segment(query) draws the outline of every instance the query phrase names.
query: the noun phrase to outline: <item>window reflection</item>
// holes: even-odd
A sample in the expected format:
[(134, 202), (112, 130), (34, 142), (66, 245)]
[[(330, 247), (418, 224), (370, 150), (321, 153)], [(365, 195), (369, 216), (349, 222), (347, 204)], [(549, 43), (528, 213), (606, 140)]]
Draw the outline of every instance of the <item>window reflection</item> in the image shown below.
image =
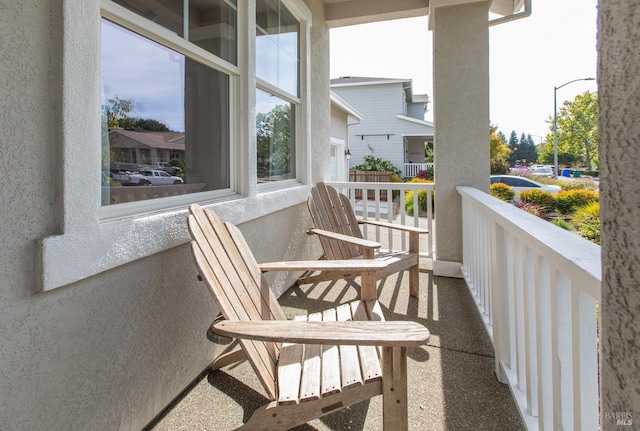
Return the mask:
[(294, 119), (295, 115), (294, 105), (282, 99), (261, 90), (257, 90), (256, 98), (257, 102), (256, 128), (257, 134), (257, 166), (259, 182), (276, 181), (295, 177), (295, 136), (293, 132), (295, 123)]
[(256, 0), (256, 73), (258, 77), (294, 96), (298, 96), (298, 86), (299, 48), (298, 44), (300, 24), (290, 11), (280, 1)]
[[(237, 7), (236, 0), (112, 0), (116, 3), (170, 30), (180, 37), (185, 39), (221, 58), (233, 64), (237, 64)], [(185, 3), (187, 11), (187, 19), (185, 20)], [(185, 27), (185, 21), (188, 23)]]
[[(102, 24), (102, 48), (103, 128), (102, 153), (103, 205), (107, 205), (201, 191), (230, 188), (229, 155), (229, 77), (192, 60), (174, 51), (103, 19)], [(162, 188), (154, 186), (171, 186), (176, 189)]]

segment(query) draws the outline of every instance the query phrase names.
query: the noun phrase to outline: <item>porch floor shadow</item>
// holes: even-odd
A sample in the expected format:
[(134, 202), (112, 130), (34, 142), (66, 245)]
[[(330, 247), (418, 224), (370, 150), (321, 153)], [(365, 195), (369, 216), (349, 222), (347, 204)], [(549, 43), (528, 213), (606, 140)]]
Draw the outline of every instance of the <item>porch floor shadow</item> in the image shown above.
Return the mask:
[[(408, 361), (408, 409), (409, 429), (418, 431), (503, 430), (526, 430), (508, 386), (497, 382), (494, 370), (494, 353), (490, 340), (464, 281), (460, 279), (433, 276), (431, 259), (423, 258), (420, 263), (420, 298), (409, 297), (408, 272), (404, 271), (380, 281), (378, 288), (379, 299), (387, 320), (414, 320), (425, 325), (432, 334), (428, 344), (410, 349)], [(206, 431), (235, 429), (246, 422), (255, 409), (267, 403), (267, 398), (257, 377), (246, 360), (241, 364), (207, 372), (160, 416), (144, 429), (151, 431), (201, 430)], [(288, 316), (323, 310), (356, 299), (358, 295), (357, 284), (341, 280), (289, 288), (279, 299)], [(376, 431), (382, 428), (382, 401), (380, 395), (370, 400), (312, 421), (294, 429), (298, 431), (323, 431), (334, 430)]]

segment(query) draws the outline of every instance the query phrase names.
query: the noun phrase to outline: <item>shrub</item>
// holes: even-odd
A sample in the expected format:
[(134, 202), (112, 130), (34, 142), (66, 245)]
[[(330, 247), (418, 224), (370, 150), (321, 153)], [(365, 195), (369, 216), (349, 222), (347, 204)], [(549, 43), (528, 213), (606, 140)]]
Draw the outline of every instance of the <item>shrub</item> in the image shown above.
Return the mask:
[(499, 160), (491, 160), (490, 165), (490, 173), (499, 175), (502, 174), (508, 174), (510, 169), (510, 166), (508, 162)]
[[(405, 192), (405, 209), (409, 215), (413, 215), (414, 211), (414, 190), (409, 190)], [(427, 212), (427, 190), (420, 190), (418, 193), (418, 198), (419, 212)], [(412, 183), (433, 183), (433, 181), (423, 179), (419, 178), (414, 178), (407, 182)], [(435, 203), (434, 192), (432, 192), (432, 206)]]
[(600, 244), (600, 230), (599, 207), (599, 202), (595, 201), (577, 209), (571, 219), (572, 223), (573, 223), (575, 232), (582, 237), (595, 243)]
[(555, 208), (558, 213), (566, 215), (573, 213), (577, 208), (582, 207), (593, 202), (598, 202), (599, 196), (594, 190), (574, 189), (572, 190), (563, 190), (554, 197)]
[(528, 190), (521, 191), (519, 197), (521, 202), (528, 203), (532, 203), (540, 206), (543, 210), (548, 211), (552, 211), (554, 208), (554, 199), (553, 195), (549, 192), (541, 190), (534, 189)]
[(562, 188), (562, 190), (575, 190), (579, 189), (582, 190), (586, 190), (597, 191), (597, 182), (590, 180), (586, 180), (564, 181), (560, 180), (558, 183)]
[(390, 172), (394, 175), (400, 176), (402, 172), (389, 161), (369, 155), (364, 157), (364, 163), (360, 165), (356, 166), (352, 168), (353, 170), (366, 171), (383, 171)]
[(432, 181), (434, 180), (434, 172), (433, 168), (429, 168), (420, 171), (416, 174), (416, 178)]
[(553, 219), (555, 220), (551, 220), (551, 223), (563, 229), (568, 231), (572, 231), (573, 227), (570, 223), (565, 220), (561, 219)]
[(521, 201), (516, 204), (516, 208), (517, 207), (529, 213), (538, 217), (543, 217), (545, 213), (544, 207), (538, 204), (531, 202), (525, 202), (521, 200)]
[(495, 183), (490, 186), (490, 194), (495, 197), (506, 202), (511, 203), (515, 196), (515, 192), (513, 188), (503, 183)]

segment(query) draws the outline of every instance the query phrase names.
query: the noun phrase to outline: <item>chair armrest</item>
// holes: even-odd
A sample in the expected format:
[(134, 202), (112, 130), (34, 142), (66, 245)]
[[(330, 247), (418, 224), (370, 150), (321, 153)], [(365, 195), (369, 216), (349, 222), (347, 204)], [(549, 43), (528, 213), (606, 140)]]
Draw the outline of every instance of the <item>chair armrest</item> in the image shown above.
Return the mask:
[(214, 325), (215, 331), (222, 335), (240, 339), (247, 339), (271, 342), (283, 342), (309, 344), (348, 345), (393, 346), (418, 346), (426, 343), (430, 335), (428, 329), (419, 323), (410, 321), (298, 321), (294, 320), (286, 321), (279, 320), (263, 321), (241, 321), (225, 320)]
[(363, 259), (356, 259), (352, 260), (324, 260), (302, 261), (288, 261), (261, 263), (259, 266), (262, 272), (275, 271), (335, 271), (358, 272), (373, 272), (385, 269), (389, 266), (389, 263), (383, 260)]
[(381, 244), (377, 242), (369, 240), (359, 238), (348, 235), (341, 234), (316, 228), (312, 228), (307, 231), (308, 234), (314, 234), (341, 241), (351, 243), (358, 246), (366, 248), (378, 249), (381, 248)]
[(425, 234), (429, 232), (428, 229), (410, 226), (403, 225), (380, 221), (372, 220), (358, 220), (358, 224), (366, 224), (370, 225), (375, 226), (410, 232), (421, 234)]

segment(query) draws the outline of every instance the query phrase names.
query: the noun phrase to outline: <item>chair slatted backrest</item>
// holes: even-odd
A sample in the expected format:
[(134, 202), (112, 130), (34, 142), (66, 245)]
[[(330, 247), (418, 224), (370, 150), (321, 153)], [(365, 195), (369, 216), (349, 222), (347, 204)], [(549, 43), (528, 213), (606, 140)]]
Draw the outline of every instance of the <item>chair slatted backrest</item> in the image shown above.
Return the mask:
[[(321, 229), (358, 238), (363, 238), (356, 216), (347, 196), (343, 194), (338, 193), (335, 188), (328, 186), (322, 182), (318, 182), (312, 189), (311, 194), (307, 202), (315, 228)], [(362, 252), (358, 246), (344, 242), (321, 237), (320, 239), (323, 247), (328, 258), (333, 260), (338, 259), (348, 259), (362, 255)]]
[[(195, 204), (190, 207), (188, 223), (192, 239), (192, 249), (200, 274), (211, 292), (220, 311), (225, 319), (242, 320), (286, 320), (286, 317), (264, 277), (241, 233), (234, 224), (224, 223), (212, 210), (205, 210)], [(281, 346), (277, 343), (245, 340), (240, 340), (241, 345), (272, 401), (276, 399), (276, 366)]]

